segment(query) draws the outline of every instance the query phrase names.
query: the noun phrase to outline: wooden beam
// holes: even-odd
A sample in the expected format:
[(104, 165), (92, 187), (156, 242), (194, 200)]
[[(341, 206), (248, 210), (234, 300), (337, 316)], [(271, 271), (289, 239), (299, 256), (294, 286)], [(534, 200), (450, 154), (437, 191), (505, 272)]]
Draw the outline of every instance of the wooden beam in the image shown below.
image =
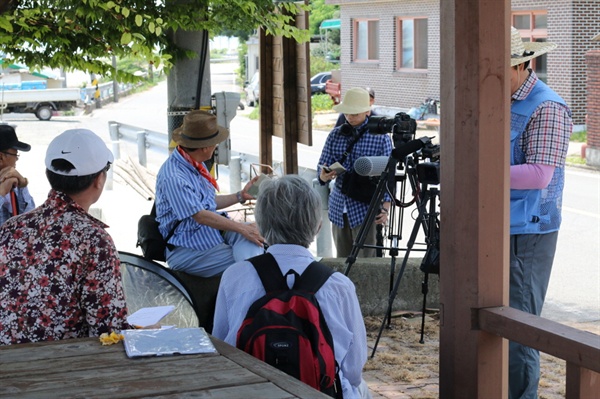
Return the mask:
[(441, 100), (444, 110), (441, 116), (441, 257), (440, 288), (441, 315), (440, 326), (440, 398), (504, 398), (508, 396), (508, 344), (501, 338), (473, 328), (473, 309), (492, 306), (501, 306), (508, 303), (509, 183), (508, 179), (509, 151), (509, 84), (508, 73), (510, 0), (446, 0), (440, 2), (441, 20), (441, 58), (444, 66), (441, 70)]
[(260, 28), (259, 31), (259, 91), (260, 95), (259, 142), (259, 163), (266, 165), (273, 165), (273, 146), (272, 142), (273, 130), (273, 76), (272, 72), (273, 66), (273, 35), (266, 35), (264, 29)]
[(580, 330), (534, 315), (508, 307), (481, 308), (478, 312), (478, 327), (485, 331), (522, 344), (588, 369), (600, 372), (600, 336), (586, 331)]
[(298, 174), (298, 151), (297, 147), (298, 137), (298, 129), (297, 104), (298, 94), (297, 85), (298, 67), (297, 63), (296, 40), (289, 38), (282, 38), (282, 48), (283, 60), (288, 60), (288, 62), (283, 62), (283, 108), (284, 112), (283, 131), (283, 165), (285, 174)]
[(566, 399), (581, 399), (597, 397), (600, 390), (600, 373), (595, 372), (578, 366), (570, 362), (567, 362), (566, 379), (566, 393), (565, 395)]

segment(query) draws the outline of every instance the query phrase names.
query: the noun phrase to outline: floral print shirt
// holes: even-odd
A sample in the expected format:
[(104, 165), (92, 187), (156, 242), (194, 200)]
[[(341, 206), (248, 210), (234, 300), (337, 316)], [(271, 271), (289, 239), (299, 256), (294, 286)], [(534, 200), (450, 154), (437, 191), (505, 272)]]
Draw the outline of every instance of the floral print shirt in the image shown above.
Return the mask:
[(127, 311), (120, 276), (120, 265), (117, 251), (104, 223), (94, 218), (69, 197), (63, 193), (51, 190), (47, 200), (43, 205), (26, 214), (14, 217), (0, 227), (0, 345), (93, 336), (127, 327), (125, 323)]

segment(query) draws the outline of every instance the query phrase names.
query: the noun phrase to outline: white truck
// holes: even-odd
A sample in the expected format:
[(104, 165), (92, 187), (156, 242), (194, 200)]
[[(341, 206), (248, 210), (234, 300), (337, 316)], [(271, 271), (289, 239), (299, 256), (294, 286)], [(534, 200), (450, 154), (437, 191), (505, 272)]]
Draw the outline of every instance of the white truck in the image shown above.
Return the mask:
[(29, 113), (34, 113), (38, 119), (45, 121), (50, 120), (54, 111), (68, 110), (75, 106), (82, 101), (81, 88), (45, 89), (21, 90), (2, 90), (0, 87), (0, 112)]

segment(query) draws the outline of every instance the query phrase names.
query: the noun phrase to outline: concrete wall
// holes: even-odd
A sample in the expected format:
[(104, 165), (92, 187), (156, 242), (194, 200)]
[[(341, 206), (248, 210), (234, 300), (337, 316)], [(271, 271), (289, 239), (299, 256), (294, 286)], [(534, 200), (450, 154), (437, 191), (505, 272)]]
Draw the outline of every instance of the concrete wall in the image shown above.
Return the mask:
[[(349, 277), (355, 284), (358, 298), (364, 316), (371, 315), (381, 315), (385, 313), (389, 303), (391, 258), (358, 258), (351, 268)], [(424, 274), (420, 270), (421, 258), (409, 258), (402, 276), (392, 310), (421, 311), (423, 302), (422, 285)], [(430, 274), (428, 281), (427, 307), (439, 309), (439, 275)], [(320, 261), (343, 273), (346, 269), (345, 264), (346, 258), (325, 258)], [(396, 261), (394, 283), (399, 273), (403, 257), (398, 257)]]

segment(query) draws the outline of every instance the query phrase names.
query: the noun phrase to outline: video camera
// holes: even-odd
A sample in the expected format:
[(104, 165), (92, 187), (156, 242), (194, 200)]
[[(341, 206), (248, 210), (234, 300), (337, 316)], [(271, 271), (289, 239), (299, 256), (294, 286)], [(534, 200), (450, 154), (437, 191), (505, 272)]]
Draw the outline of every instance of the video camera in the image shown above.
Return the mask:
[(392, 118), (388, 118), (381, 116), (370, 116), (367, 126), (371, 134), (379, 134), (392, 133), (395, 150), (392, 152), (392, 156), (403, 158), (410, 152), (414, 152), (417, 173), (421, 182), (429, 184), (439, 184), (439, 168), (440, 146), (432, 143), (428, 138), (415, 139), (417, 125), (416, 120), (412, 118), (404, 112), (399, 112)]
[(408, 114), (401, 112), (396, 114), (393, 118), (387, 118), (383, 116), (370, 116), (367, 124), (367, 128), (371, 134), (379, 134), (392, 133), (393, 137), (394, 143), (404, 143), (409, 141), (415, 137), (417, 125), (415, 120), (411, 118)]

